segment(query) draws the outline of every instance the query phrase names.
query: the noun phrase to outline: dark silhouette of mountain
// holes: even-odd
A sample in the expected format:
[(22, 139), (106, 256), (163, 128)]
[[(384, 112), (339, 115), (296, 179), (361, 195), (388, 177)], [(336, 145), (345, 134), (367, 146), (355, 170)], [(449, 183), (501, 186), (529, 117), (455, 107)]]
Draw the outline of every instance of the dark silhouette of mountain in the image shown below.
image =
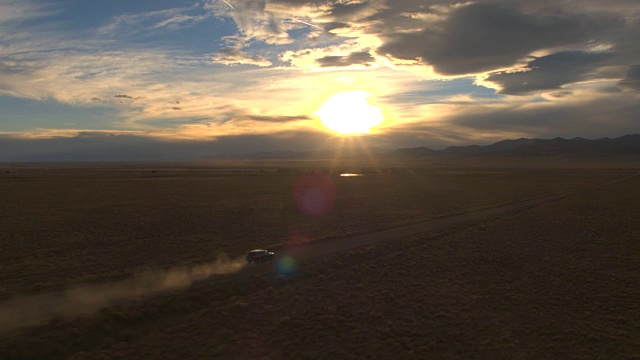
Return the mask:
[(508, 157), (547, 157), (556, 156), (579, 157), (606, 157), (630, 155), (640, 155), (640, 134), (633, 134), (613, 139), (607, 138), (592, 140), (578, 137), (571, 139), (566, 139), (558, 137), (553, 139), (528, 139), (524, 138), (503, 140), (490, 145), (451, 146), (441, 150), (434, 150), (427, 147), (403, 148), (387, 151), (378, 148), (360, 149), (340, 149), (324, 151), (282, 151), (262, 152), (250, 154), (228, 154), (206, 157), (211, 160), (298, 160), (321, 159), (361, 159), (372, 155), (396, 158), (413, 159), (431, 157), (485, 156)]
[(436, 155), (464, 156), (471, 156), (482, 155), (484, 152), (484, 147), (477, 145), (471, 145), (469, 146), (450, 146), (443, 150), (437, 151)]
[(341, 149), (318, 151), (277, 151), (261, 152), (249, 154), (224, 154), (202, 157), (198, 160), (310, 160), (333, 159), (355, 159), (388, 153), (388, 151), (377, 148), (369, 148), (365, 149)]
[(548, 140), (541, 139), (513, 149), (510, 154), (503, 155), (522, 156), (568, 156), (591, 157), (604, 157), (620, 155), (640, 155), (640, 134), (635, 135), (626, 135), (622, 137), (614, 139), (605, 138), (594, 140), (590, 140), (582, 138), (576, 138), (569, 140), (561, 138), (556, 138)]
[(199, 157), (198, 160), (272, 160), (304, 160), (320, 158), (331, 158), (331, 152), (296, 151), (271, 151), (267, 152), (262, 152), (247, 154), (223, 154)]
[(521, 138), (514, 140), (504, 140), (493, 144), (488, 146), (486, 146), (487, 152), (492, 153), (496, 153), (501, 152), (510, 151), (517, 148), (528, 145), (539, 140), (537, 139), (531, 139)]
[(496, 154), (507, 152), (517, 148), (531, 143), (537, 141), (537, 139), (529, 139), (521, 138), (514, 140), (505, 140), (486, 146), (473, 145), (467, 146), (451, 146), (438, 152), (439, 155), (468, 156), (474, 156)]
[(394, 155), (399, 156), (410, 153), (413, 158), (417, 154), (424, 156), (494, 156), (533, 157), (556, 156), (597, 157), (605, 157), (621, 155), (640, 155), (640, 134), (626, 135), (615, 139), (605, 138), (593, 140), (577, 137), (570, 140), (558, 137), (553, 139), (525, 139), (505, 140), (486, 146), (473, 145), (467, 146), (451, 146), (443, 150), (429, 152), (427, 148), (412, 148), (395, 150)]
[(401, 157), (420, 157), (436, 155), (437, 151), (426, 147), (419, 147), (417, 148), (408, 148), (398, 149), (393, 152), (393, 155)]

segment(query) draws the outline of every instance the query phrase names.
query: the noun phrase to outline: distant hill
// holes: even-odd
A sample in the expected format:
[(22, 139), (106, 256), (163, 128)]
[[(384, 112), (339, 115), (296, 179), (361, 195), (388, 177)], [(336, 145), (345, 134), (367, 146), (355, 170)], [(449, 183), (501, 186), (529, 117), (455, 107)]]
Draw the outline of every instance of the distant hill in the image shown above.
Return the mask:
[(558, 137), (553, 139), (528, 139), (524, 138), (503, 140), (490, 145), (451, 146), (441, 150), (434, 150), (427, 147), (403, 148), (392, 150), (386, 150), (378, 148), (360, 149), (342, 149), (319, 151), (281, 151), (261, 152), (249, 154), (228, 154), (200, 157), (199, 160), (303, 160), (326, 159), (358, 159), (368, 157), (372, 155), (403, 159), (416, 159), (430, 157), (485, 156), (506, 157), (550, 157), (554, 156), (579, 157), (607, 157), (629, 155), (640, 155), (640, 134), (633, 134), (613, 139), (605, 138), (593, 140), (577, 137), (570, 140)]
[(411, 148), (397, 149), (393, 154), (398, 156), (405, 157), (418, 157), (431, 156), (437, 154), (437, 151), (426, 147), (419, 147), (417, 148)]
[(437, 156), (490, 156), (523, 157), (567, 156), (584, 157), (607, 157), (621, 155), (640, 155), (640, 134), (628, 135), (613, 139), (606, 138), (591, 140), (578, 137), (568, 140), (560, 137), (552, 139), (525, 139), (505, 140), (486, 146), (473, 145), (469, 146), (451, 146), (442, 150), (432, 150), (424, 147), (399, 149), (393, 152), (393, 156), (402, 157)]
[(212, 156), (199, 157), (198, 160), (305, 160), (338, 159), (357, 159), (367, 156), (385, 154), (390, 151), (377, 148), (357, 149), (343, 149), (316, 151), (277, 151), (261, 152), (249, 154), (224, 154)]

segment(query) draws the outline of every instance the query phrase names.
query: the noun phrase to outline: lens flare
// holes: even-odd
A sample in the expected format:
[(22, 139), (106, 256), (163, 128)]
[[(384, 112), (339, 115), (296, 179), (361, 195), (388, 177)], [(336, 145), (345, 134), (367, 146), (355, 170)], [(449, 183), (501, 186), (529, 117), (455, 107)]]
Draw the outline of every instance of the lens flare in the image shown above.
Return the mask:
[(298, 208), (302, 213), (313, 216), (319, 216), (324, 214), (333, 208), (336, 199), (335, 184), (329, 176), (322, 174), (310, 173), (302, 176), (298, 182), (294, 191), (294, 197)]
[(292, 276), (295, 271), (296, 267), (295, 260), (290, 256), (286, 255), (278, 259), (276, 263), (276, 270), (279, 275), (283, 275), (287, 277), (287, 278)]

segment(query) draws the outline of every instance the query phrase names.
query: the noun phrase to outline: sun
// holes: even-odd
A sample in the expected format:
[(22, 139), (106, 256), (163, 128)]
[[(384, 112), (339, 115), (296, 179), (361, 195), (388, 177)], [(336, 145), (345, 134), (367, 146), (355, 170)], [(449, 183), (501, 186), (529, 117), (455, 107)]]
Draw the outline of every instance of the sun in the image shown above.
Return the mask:
[(331, 130), (342, 135), (352, 135), (369, 133), (372, 128), (380, 124), (384, 118), (381, 109), (371, 104), (366, 100), (372, 95), (367, 92), (359, 90), (336, 93), (322, 104), (320, 108), (315, 113), (326, 127)]

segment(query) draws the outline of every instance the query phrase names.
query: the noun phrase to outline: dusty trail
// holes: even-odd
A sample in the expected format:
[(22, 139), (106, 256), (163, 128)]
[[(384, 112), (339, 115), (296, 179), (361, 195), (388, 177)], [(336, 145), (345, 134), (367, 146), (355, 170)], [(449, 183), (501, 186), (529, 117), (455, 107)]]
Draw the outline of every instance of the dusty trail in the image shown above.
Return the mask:
[(12, 298), (0, 304), (0, 335), (18, 328), (36, 326), (54, 318), (70, 318), (84, 314), (91, 314), (117, 301), (142, 299), (163, 292), (185, 288), (198, 281), (202, 281), (215, 275), (230, 274), (238, 271), (244, 267), (246, 262), (244, 258), (232, 260), (225, 256), (220, 256), (214, 261), (189, 267), (178, 267), (165, 270), (158, 270), (139, 273), (127, 279), (99, 284), (83, 285), (62, 291), (38, 294), (32, 296)]
[[(0, 304), (0, 335), (21, 328), (39, 325), (53, 318), (69, 318), (84, 314), (91, 314), (115, 302), (141, 299), (168, 291), (186, 288), (195, 282), (209, 279), (215, 275), (233, 274), (238, 277), (270, 271), (271, 267), (266, 264), (246, 267), (244, 258), (231, 260), (225, 257), (220, 257), (212, 262), (193, 266), (146, 272), (121, 281), (81, 286), (67, 290), (10, 299)], [(639, 171), (632, 175), (606, 183), (522, 201), (500, 205), (489, 208), (444, 217), (416, 224), (389, 229), (372, 233), (318, 241), (313, 243), (294, 246), (282, 246), (270, 249), (276, 252), (276, 263), (288, 256), (303, 260), (392, 240), (396, 240), (424, 233), (440, 231), (451, 227), (467, 225), (501, 215), (520, 211), (541, 204), (556, 201), (571, 195), (590, 191), (598, 188), (610, 186), (640, 176)]]

